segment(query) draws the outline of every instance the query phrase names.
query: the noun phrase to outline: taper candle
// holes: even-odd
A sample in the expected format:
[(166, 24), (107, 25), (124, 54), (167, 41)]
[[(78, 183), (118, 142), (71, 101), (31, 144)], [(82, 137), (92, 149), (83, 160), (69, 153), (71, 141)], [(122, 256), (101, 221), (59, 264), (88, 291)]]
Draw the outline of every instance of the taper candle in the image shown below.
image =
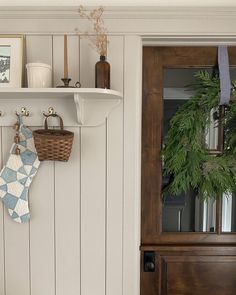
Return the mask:
[(67, 46), (67, 35), (64, 35), (64, 78), (68, 78), (68, 61)]

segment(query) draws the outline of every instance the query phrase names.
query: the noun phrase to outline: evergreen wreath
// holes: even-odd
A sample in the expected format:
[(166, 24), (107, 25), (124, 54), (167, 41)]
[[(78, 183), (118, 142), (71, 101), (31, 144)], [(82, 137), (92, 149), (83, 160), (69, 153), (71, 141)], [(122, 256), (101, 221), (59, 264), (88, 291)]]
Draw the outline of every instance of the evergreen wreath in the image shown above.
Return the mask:
[(232, 87), (232, 97), (229, 105), (226, 109), (225, 114), (221, 122), (224, 127), (224, 150), (222, 154), (218, 155), (210, 154), (205, 141), (206, 131), (210, 124), (210, 113), (212, 109), (219, 109), (220, 82), (219, 77), (212, 76), (206, 71), (199, 71), (194, 75), (196, 79), (190, 90), (194, 90), (196, 94), (178, 109), (176, 113), (170, 122), (170, 128), (165, 139), (165, 145), (162, 151), (164, 166), (164, 170), (163, 175), (169, 177), (170, 181), (162, 191), (167, 192), (172, 195), (177, 196), (192, 189), (196, 191), (198, 196), (205, 199), (221, 197), (224, 194), (228, 195), (236, 191), (236, 111), (235, 88), (233, 83)]

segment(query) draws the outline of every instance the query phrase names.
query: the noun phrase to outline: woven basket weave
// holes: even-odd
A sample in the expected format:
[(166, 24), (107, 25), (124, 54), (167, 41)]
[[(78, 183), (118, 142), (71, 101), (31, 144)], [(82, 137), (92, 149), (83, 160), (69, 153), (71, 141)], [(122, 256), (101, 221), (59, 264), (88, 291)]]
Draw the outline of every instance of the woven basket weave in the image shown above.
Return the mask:
[[(46, 117), (44, 124), (44, 129), (35, 130), (33, 133), (35, 145), (38, 155), (40, 161), (50, 160), (55, 161), (68, 161), (70, 155), (74, 137), (74, 133), (69, 131), (64, 130), (63, 121), (59, 115), (55, 114), (51, 114)], [(60, 129), (48, 129), (48, 125), (47, 121), (49, 117), (58, 117), (60, 121)]]

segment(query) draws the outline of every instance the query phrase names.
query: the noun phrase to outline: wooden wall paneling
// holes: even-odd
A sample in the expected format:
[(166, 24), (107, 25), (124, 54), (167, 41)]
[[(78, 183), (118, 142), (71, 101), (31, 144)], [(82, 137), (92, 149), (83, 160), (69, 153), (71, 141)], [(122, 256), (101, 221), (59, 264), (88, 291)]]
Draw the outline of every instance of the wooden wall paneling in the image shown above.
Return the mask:
[(111, 70), (111, 89), (116, 90), (122, 93), (123, 93), (124, 83), (124, 36), (120, 36), (110, 35), (108, 41), (109, 39), (108, 49), (107, 60), (110, 64)]
[(123, 260), (124, 264), (123, 269), (123, 295), (139, 294), (140, 290), (139, 284), (140, 270), (140, 255), (139, 251), (140, 241), (140, 213), (141, 209), (140, 202), (140, 193), (141, 141), (141, 92), (142, 82), (141, 78), (142, 74), (142, 50), (141, 37), (129, 35), (125, 36), (124, 53), (124, 131), (124, 203), (124, 217), (123, 250), (124, 248)]
[[(53, 66), (52, 51), (52, 45), (53, 41), (52, 39), (52, 35), (26, 35), (26, 47), (25, 45), (26, 50), (26, 54), (25, 63), (32, 63), (39, 62), (48, 64), (52, 66)], [(22, 86), (27, 86), (27, 71), (25, 67), (25, 85)]]
[(55, 163), (53, 162), (46, 161), (41, 163), (37, 174), (31, 185), (29, 194), (30, 194), (31, 221), (30, 222), (30, 259), (31, 281), (31, 295), (38, 295), (42, 294), (48, 295), (55, 294), (55, 207), (55, 183), (54, 185), (55, 177)]
[[(29, 253), (29, 224), (20, 224), (13, 221), (8, 213), (7, 209), (4, 209), (4, 220), (5, 242), (5, 267), (6, 289), (6, 295), (19, 294), (30, 295), (30, 280)], [(2, 130), (2, 142), (3, 164), (5, 164), (9, 156), (9, 151), (13, 142), (14, 134), (15, 136), (14, 130), (10, 127), (3, 127)]]
[(71, 81), (71, 85), (74, 85), (78, 80), (79, 82), (79, 59), (80, 55), (79, 52), (80, 44), (80, 40), (79, 36), (75, 35), (77, 36), (68, 36), (68, 72), (69, 76), (72, 80)]
[[(133, 201), (138, 202), (137, 192), (131, 184), (126, 192), (126, 196), (123, 200), (123, 126), (123, 101), (119, 107), (112, 112), (106, 123), (101, 126), (93, 128), (81, 128), (81, 135), (78, 128), (70, 128), (76, 132), (76, 138), (81, 137), (82, 146), (78, 141), (74, 146), (71, 162), (63, 163), (43, 162), (30, 188), (31, 220), (29, 226), (16, 224), (9, 219), (7, 225), (5, 219), (6, 243), (6, 285), (9, 290), (6, 295), (10, 295), (18, 291), (11, 280), (19, 275), (13, 268), (15, 262), (9, 257), (12, 251), (14, 258), (17, 254), (17, 247), (7, 246), (12, 239), (11, 226), (18, 227), (20, 233), (26, 231), (22, 236), (27, 235), (26, 244), (21, 246), (23, 253), (27, 253), (27, 257), (23, 263), (24, 272), (19, 276), (23, 283), (24, 294), (38, 295), (42, 293), (46, 295), (61, 294), (69, 291), (73, 294), (96, 294), (100, 295), (109, 294), (122, 294), (122, 287), (125, 294), (134, 294), (138, 292), (137, 285), (137, 275), (135, 283), (130, 283), (130, 279), (133, 274), (128, 271), (138, 271), (137, 256), (138, 249), (137, 238), (133, 233), (134, 217), (137, 207), (133, 207)], [(55, 85), (59, 78), (56, 73), (63, 72), (63, 65), (60, 61), (60, 49), (63, 53), (62, 36), (27, 35), (27, 62), (41, 61), (54, 65)], [(88, 46), (87, 40), (83, 39), (79, 49), (78, 36), (69, 36), (68, 41), (68, 50), (73, 52), (69, 56), (69, 63), (77, 80), (79, 76), (76, 52), (80, 49), (80, 68), (82, 87), (94, 87), (95, 64), (99, 59), (99, 55)], [(123, 92), (124, 48), (124, 36), (109, 36), (110, 42), (108, 52), (108, 60), (111, 65), (111, 84), (113, 89)], [(134, 130), (133, 119), (138, 120), (136, 116), (130, 116), (132, 103), (131, 99), (131, 88), (139, 89), (135, 78), (127, 88), (126, 105), (127, 126), (126, 138), (133, 142), (134, 137), (129, 138), (128, 131)], [(71, 211), (65, 203), (66, 187), (62, 184), (65, 173), (64, 167), (69, 170), (68, 175), (73, 177), (65, 181), (74, 183), (69, 186), (72, 207)], [(137, 66), (132, 58), (132, 51), (130, 49), (127, 57), (128, 65), (125, 72), (128, 77), (137, 69), (127, 70), (131, 66)], [(131, 168), (134, 163), (131, 150), (126, 148), (126, 165)], [(133, 185), (134, 175), (127, 172), (129, 179)], [(137, 42), (129, 41), (134, 46), (132, 50), (137, 51)], [(78, 193), (81, 189), (81, 201)], [(125, 279), (125, 288), (121, 286)], [(78, 144), (78, 155), (75, 149)], [(8, 141), (12, 140), (14, 132), (12, 135)], [(125, 214), (125, 223), (122, 221)], [(19, 235), (17, 229), (17, 236), (20, 241)], [(122, 252), (125, 247), (126, 254)], [(7, 212), (4, 212), (7, 220)], [(133, 252), (134, 246), (137, 252)], [(47, 106), (43, 104), (46, 111)], [(68, 252), (68, 243), (70, 248)]]
[(46, 63), (52, 65), (52, 49), (53, 39), (52, 35), (27, 35), (26, 38), (26, 57), (27, 63), (39, 62)]
[(63, 295), (65, 294), (76, 295), (80, 294), (80, 148), (80, 128), (74, 128), (65, 128), (73, 132), (74, 132), (74, 141), (71, 155), (68, 162), (56, 162), (55, 165), (55, 233), (56, 251), (55, 255), (56, 259), (56, 295)]
[[(0, 199), (0, 294), (6, 295), (5, 292), (5, 237), (4, 218), (4, 209), (3, 204)], [(2, 170), (2, 147), (2, 128), (0, 128), (0, 166)]]
[[(31, 281), (31, 294), (35, 295), (43, 293), (48, 295), (55, 293), (55, 261), (54, 257), (55, 253), (54, 228), (54, 180), (54, 162), (44, 162), (40, 167), (38, 172), (31, 186), (30, 192), (31, 210), (30, 235), (30, 259)], [(27, 62), (41, 62), (49, 64), (53, 66), (53, 39), (52, 35), (28, 35), (26, 38)]]
[(106, 284), (105, 280), (106, 270), (105, 266), (106, 260), (105, 256), (106, 244), (105, 237), (106, 225), (106, 174), (106, 126), (102, 124), (102, 126), (90, 128), (82, 128), (81, 131), (81, 295), (93, 294), (100, 295), (106, 294), (105, 289)]
[(54, 35), (53, 38), (53, 86), (62, 85), (61, 77), (62, 79), (64, 76), (64, 39), (63, 35)]
[[(65, 77), (64, 76), (64, 37), (60, 35), (54, 35), (53, 38), (53, 56), (54, 74), (53, 83), (54, 87), (55, 87), (62, 84), (61, 78)], [(68, 74), (71, 79), (70, 85), (74, 85), (78, 80), (79, 82), (79, 36), (69, 36), (71, 35), (67, 36), (68, 42)]]
[(99, 54), (94, 50), (93, 50), (89, 44), (89, 41), (85, 38), (81, 38), (80, 41), (80, 81), (82, 86), (80, 87), (88, 87), (92, 88), (95, 87), (95, 65), (98, 60), (99, 62)]
[[(106, 235), (106, 286), (107, 294), (111, 294), (118, 295), (122, 294), (122, 289), (123, 251), (123, 99), (118, 108), (114, 109), (108, 118), (107, 125), (107, 193), (106, 218), (107, 222)], [(124, 38), (123, 36), (111, 36), (109, 39), (108, 56), (108, 60), (111, 65), (111, 88), (119, 91), (123, 94), (123, 64), (124, 58), (123, 54)]]
[[(102, 295), (106, 294), (106, 264), (105, 247), (106, 243), (105, 239), (106, 225), (106, 151), (106, 126), (104, 123), (102, 126), (90, 128), (82, 128), (81, 131), (81, 295), (92, 294)], [(87, 39), (83, 38), (80, 41), (80, 81), (83, 87), (95, 87), (95, 74), (94, 67), (100, 56), (90, 47)]]
[[(106, 126), (104, 123), (102, 126), (90, 128), (82, 128), (81, 131), (81, 254), (81, 295), (92, 294), (102, 295), (105, 294), (106, 283), (105, 279), (106, 271), (105, 241), (106, 223), (106, 139)], [(80, 81), (83, 87), (95, 87), (94, 70), (95, 64), (100, 56), (90, 47), (87, 39), (83, 38), (80, 41)]]

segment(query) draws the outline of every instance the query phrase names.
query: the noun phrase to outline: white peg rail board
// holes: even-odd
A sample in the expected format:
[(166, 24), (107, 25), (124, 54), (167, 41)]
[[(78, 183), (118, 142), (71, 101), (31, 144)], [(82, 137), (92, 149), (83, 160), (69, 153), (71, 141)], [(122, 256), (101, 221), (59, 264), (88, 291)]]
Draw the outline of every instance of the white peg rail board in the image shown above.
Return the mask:
[(0, 88), (0, 97), (1, 107), (0, 126), (12, 126), (16, 118), (16, 112), (20, 114), (23, 107), (28, 114), (25, 119), (27, 125), (36, 126), (40, 126), (42, 123), (44, 118), (43, 114), (48, 112), (51, 109), (63, 118), (64, 125), (71, 126), (76, 126), (80, 125), (87, 126), (98, 126), (103, 124), (113, 110), (115, 108), (119, 105), (123, 95), (120, 92), (108, 89), (86, 88), (68, 88), (66, 89), (60, 88)]

